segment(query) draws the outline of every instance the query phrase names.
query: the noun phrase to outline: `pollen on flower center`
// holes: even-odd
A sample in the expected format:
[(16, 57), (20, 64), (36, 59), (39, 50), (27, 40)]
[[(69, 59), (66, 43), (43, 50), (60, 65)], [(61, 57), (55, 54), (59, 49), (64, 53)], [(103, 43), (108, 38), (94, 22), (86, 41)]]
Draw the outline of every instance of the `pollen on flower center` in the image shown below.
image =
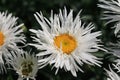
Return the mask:
[(31, 62), (23, 62), (21, 65), (22, 70), (20, 71), (22, 71), (22, 75), (26, 76), (30, 76), (29, 75), (33, 70), (32, 65), (33, 67), (33, 63)]
[(0, 45), (1, 47), (4, 43), (4, 38), (5, 38), (3, 33), (1, 31), (0, 33)]
[(64, 52), (62, 53), (71, 54), (72, 50), (73, 52), (77, 46), (77, 43), (74, 37), (68, 34), (60, 34), (59, 36), (55, 36), (54, 40), (54, 44), (57, 48), (62, 50)]

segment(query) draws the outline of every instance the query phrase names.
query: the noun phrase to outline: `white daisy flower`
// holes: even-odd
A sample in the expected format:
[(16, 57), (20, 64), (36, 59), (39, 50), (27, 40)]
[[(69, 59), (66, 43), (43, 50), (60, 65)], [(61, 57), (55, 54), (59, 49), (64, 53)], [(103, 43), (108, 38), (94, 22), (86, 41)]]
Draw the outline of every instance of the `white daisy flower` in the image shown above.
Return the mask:
[(116, 73), (119, 73), (120, 71), (120, 59), (118, 59), (114, 61), (118, 64), (114, 65), (116, 64), (113, 64), (115, 70), (116, 68), (117, 72), (113, 71), (110, 66), (110, 71), (105, 69), (108, 75), (108, 79), (106, 80), (120, 80), (120, 76)]
[(86, 25), (81, 23), (80, 15), (80, 11), (74, 20), (73, 17), (73, 11), (72, 9), (68, 15), (67, 12), (66, 7), (62, 13), (61, 9), (59, 15), (55, 14), (54, 16), (52, 11), (50, 19), (45, 18), (42, 14), (43, 13), (36, 13), (35, 16), (42, 28), (42, 30), (37, 30), (31, 29), (30, 31), (34, 33), (35, 33), (36, 37), (32, 36), (32, 37), (36, 43), (30, 45), (37, 47), (36, 48), (40, 50), (44, 50), (44, 51), (37, 54), (37, 56), (41, 57), (42, 58), (38, 60), (40, 67), (41, 68), (47, 65), (48, 64), (52, 65), (57, 68), (56, 75), (60, 68), (64, 68), (67, 71), (71, 71), (71, 74), (72, 72), (73, 76), (77, 76), (76, 72), (80, 71), (79, 70), (83, 72), (80, 67), (81, 66), (85, 63), (91, 65), (96, 65), (100, 66), (99, 63), (101, 63), (97, 57), (93, 55), (92, 56), (92, 52), (96, 52), (100, 48), (98, 44), (98, 43), (100, 40), (95, 37), (97, 37), (101, 35), (101, 33), (100, 31), (96, 32), (92, 32), (93, 29), (95, 28), (91, 23), (86, 26), (84, 26)]
[(9, 63), (11, 64), (13, 68), (16, 72), (16, 74), (17, 72), (19, 76), (18, 80), (20, 80), (27, 79), (27, 80), (31, 79), (35, 80), (35, 77), (38, 70), (38, 64), (37, 57), (35, 57), (32, 53), (32, 55), (29, 53), (22, 51), (18, 51), (17, 55), (18, 54), (15, 58), (10, 59)]
[(119, 73), (120, 71), (120, 59), (118, 59), (114, 61), (118, 64), (114, 65), (114, 66), (118, 71)]
[(109, 50), (109, 52), (107, 53), (113, 54), (115, 56), (120, 58), (120, 42), (114, 43), (110, 42), (106, 45), (110, 47), (105, 48)]
[(107, 80), (120, 80), (120, 76), (110, 68), (110, 72), (109, 70), (106, 70), (108, 76)]
[(110, 0), (98, 0), (102, 3), (98, 4), (98, 6), (104, 9), (106, 9), (106, 11), (104, 11), (103, 19), (109, 20), (107, 23), (107, 24), (113, 22), (117, 22), (117, 24), (115, 26), (115, 34), (117, 34), (119, 32), (120, 28), (120, 0), (115, 0), (117, 1), (113, 0), (109, 1)]
[(0, 67), (1, 73), (3, 71), (5, 67), (4, 66), (3, 67), (4, 63), (2, 56), (6, 58), (10, 57), (10, 52), (8, 51), (15, 50), (18, 48), (16, 44), (17, 43), (24, 43), (25, 39), (24, 41), (24, 37), (21, 33), (23, 32), (22, 28), (21, 28), (23, 24), (17, 26), (16, 24), (18, 23), (16, 21), (18, 18), (13, 17), (12, 14), (8, 14), (3, 12), (2, 14), (0, 11)]

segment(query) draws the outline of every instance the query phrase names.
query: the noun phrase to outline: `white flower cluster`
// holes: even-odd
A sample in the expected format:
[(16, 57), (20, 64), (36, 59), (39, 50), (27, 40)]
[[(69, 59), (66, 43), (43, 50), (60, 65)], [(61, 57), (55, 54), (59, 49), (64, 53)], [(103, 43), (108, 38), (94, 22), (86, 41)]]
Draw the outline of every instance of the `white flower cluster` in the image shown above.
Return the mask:
[[(105, 9), (104, 14), (102, 19), (104, 20), (108, 20), (107, 24), (113, 22), (117, 22), (114, 27), (115, 27), (115, 31), (114, 32), (116, 36), (118, 33), (118, 37), (120, 37), (119, 33), (120, 29), (120, 0), (115, 0), (117, 1), (113, 0), (109, 1), (110, 0), (99, 0), (100, 4), (98, 4), (99, 7)], [(118, 64), (114, 65), (115, 70), (116, 68), (117, 70), (117, 72), (113, 71), (111, 68), (110, 66), (110, 70), (111, 71), (107, 70), (106, 71), (108, 75), (108, 79), (106, 80), (120, 80), (120, 76), (116, 73), (119, 73), (120, 71), (120, 59), (114, 61)], [(111, 48), (113, 52), (115, 55), (116, 56), (120, 58), (119, 53), (120, 55), (120, 49), (119, 42), (117, 43), (117, 47), (118, 48), (114, 49)]]
[[(49, 19), (43, 16), (42, 12), (34, 14), (34, 15), (36, 19), (40, 25), (41, 29), (36, 30), (34, 29), (30, 29), (31, 33), (35, 34), (30, 37), (33, 38), (33, 43), (27, 43), (31, 46), (33, 46), (38, 49), (38, 53), (36, 54), (32, 52), (30, 55), (31, 51), (27, 52), (21, 49), (21, 48), (16, 44), (21, 43), (25, 45), (26, 42), (25, 37), (23, 33), (23, 27), (22, 29), (23, 24), (17, 26), (17, 18), (13, 17), (12, 14), (2, 13), (0, 13), (0, 72), (2, 73), (7, 71), (6, 67), (5, 66), (6, 64), (10, 65), (9, 69), (14, 69), (19, 76), (18, 80), (29, 79), (35, 79), (36, 74), (38, 70), (48, 65), (50, 65), (54, 68), (56, 68), (56, 70), (55, 74), (57, 74), (60, 69), (64, 69), (66, 72), (70, 71), (74, 77), (77, 77), (77, 73), (78, 71), (85, 72), (82, 68), (83, 65), (86, 64), (94, 66), (95, 65), (100, 67), (102, 63), (101, 58), (98, 57), (93, 54), (99, 50), (105, 51), (107, 52), (101, 44), (100, 45), (101, 41), (99, 37), (100, 36), (102, 35), (101, 31), (94, 31), (95, 27), (92, 23), (87, 24), (81, 20), (81, 9), (74, 19), (73, 14), (73, 10), (71, 9), (69, 13), (65, 7), (63, 11), (60, 8), (59, 13), (60, 14), (53, 14), (53, 11), (51, 11), (51, 15)], [(115, 26), (115, 34), (118, 34), (120, 29), (120, 0), (116, 1), (114, 1), (100, 0), (100, 4), (98, 4), (98, 6), (106, 10), (103, 15), (103, 19), (108, 20), (107, 24), (108, 23), (115, 22), (117, 21), (117, 24)], [(106, 69), (104, 70), (107, 72), (108, 76), (108, 80), (120, 80), (120, 78), (118, 74), (110, 67), (110, 71)], [(118, 63), (113, 67), (118, 70), (119, 73), (120, 69), (120, 61), (119, 58), (116, 62)]]

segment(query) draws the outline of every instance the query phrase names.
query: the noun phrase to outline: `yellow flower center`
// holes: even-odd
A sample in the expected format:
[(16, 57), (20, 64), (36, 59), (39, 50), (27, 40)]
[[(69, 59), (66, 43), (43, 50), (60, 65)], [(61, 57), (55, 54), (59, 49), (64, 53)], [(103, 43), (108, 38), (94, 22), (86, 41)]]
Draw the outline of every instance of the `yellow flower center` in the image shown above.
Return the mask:
[(33, 67), (33, 62), (23, 62), (21, 65), (22, 70), (20, 71), (22, 71), (22, 75), (26, 76), (30, 76), (29, 75), (33, 70), (32, 65)]
[(60, 34), (59, 36), (55, 36), (54, 40), (54, 44), (57, 48), (62, 50), (64, 52), (62, 53), (71, 54), (72, 50), (73, 52), (77, 46), (77, 43), (74, 37), (68, 34)]
[(1, 47), (4, 43), (4, 38), (5, 38), (2, 32), (0, 32), (0, 45)]

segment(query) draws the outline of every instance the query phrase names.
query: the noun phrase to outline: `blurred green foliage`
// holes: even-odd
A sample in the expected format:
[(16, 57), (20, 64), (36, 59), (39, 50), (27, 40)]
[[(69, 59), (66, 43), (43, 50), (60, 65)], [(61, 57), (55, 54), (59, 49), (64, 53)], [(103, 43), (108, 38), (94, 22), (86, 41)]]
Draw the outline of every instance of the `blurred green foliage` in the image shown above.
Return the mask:
[[(82, 8), (82, 12), (81, 17), (83, 21), (88, 22), (92, 22), (95, 24), (96, 28), (95, 30), (101, 30), (103, 34), (101, 38), (103, 42), (103, 44), (107, 44), (106, 43), (111, 41), (112, 42), (116, 42), (116, 38), (113, 33), (113, 30), (110, 28), (114, 25), (113, 24), (105, 25), (105, 21), (101, 20), (100, 18), (102, 14), (103, 9), (102, 11), (101, 9), (97, 7), (98, 1), (99, 0), (0, 0), (0, 11), (8, 11), (8, 13), (13, 13), (16, 17), (20, 17), (19, 18), (18, 22), (20, 23), (24, 23), (26, 25), (22, 27), (24, 28), (28, 43), (29, 42), (31, 42), (30, 36), (29, 29), (33, 28), (35, 29), (40, 28), (40, 26), (37, 22), (34, 17), (35, 12), (43, 11), (44, 16), (49, 17), (50, 15), (51, 10), (54, 10), (54, 13), (58, 13), (59, 11), (59, 9), (64, 9), (62, 8), (67, 7), (68, 11), (70, 9), (74, 9), (74, 13), (76, 15)], [(51, 66), (47, 66), (44, 68), (38, 71), (36, 78), (38, 80), (106, 80), (106, 75), (104, 70), (102, 69), (104, 68), (108, 68), (108, 66), (113, 60), (115, 58), (111, 56), (114, 56), (109, 54), (105, 54), (102, 52), (98, 52), (97, 55), (95, 54), (97, 56), (102, 58), (103, 56), (103, 62), (102, 67), (92, 66), (87, 65), (83, 65), (82, 69), (84, 69), (84, 73), (78, 72), (78, 77), (74, 77), (68, 72), (63, 71), (65, 70), (60, 69), (57, 75), (55, 75), (55, 69), (51, 70)], [(17, 80), (18, 75), (13, 71), (8, 71), (8, 73), (0, 76), (0, 80)]]

